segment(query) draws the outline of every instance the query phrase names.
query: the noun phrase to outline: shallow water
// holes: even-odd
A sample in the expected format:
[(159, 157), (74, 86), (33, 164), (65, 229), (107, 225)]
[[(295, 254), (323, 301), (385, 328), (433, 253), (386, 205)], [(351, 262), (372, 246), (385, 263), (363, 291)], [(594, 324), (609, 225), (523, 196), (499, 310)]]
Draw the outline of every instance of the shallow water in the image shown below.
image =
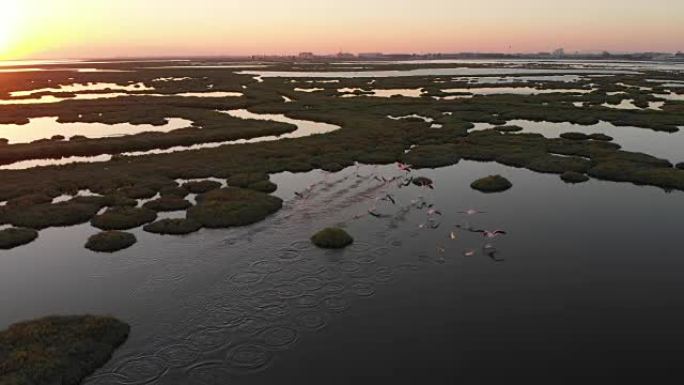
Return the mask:
[(237, 73), (266, 77), (305, 78), (375, 78), (396, 77), (419, 76), (432, 76), (505, 75), (530, 74), (561, 74), (565, 75), (580, 74), (625, 74), (636, 73), (632, 71), (595, 69), (597, 70), (577, 69), (538, 69), (516, 68), (502, 68), (426, 68), (410, 70), (384, 70), (368, 71), (293, 71), (242, 71)]
[[(602, 121), (594, 125), (580, 125), (567, 122), (539, 122), (524, 120), (510, 120), (507, 124), (523, 127), (523, 133), (538, 133), (550, 138), (555, 138), (566, 132), (579, 132), (587, 134), (602, 133), (614, 138), (613, 142), (618, 144), (626, 151), (644, 153), (668, 160), (675, 164), (684, 161), (684, 132), (681, 128), (678, 132), (671, 133), (630, 126), (616, 126), (608, 122)], [(486, 124), (479, 124), (474, 130), (491, 128), (493, 126)]]
[(90, 83), (82, 84), (80, 83), (68, 85), (61, 85), (58, 87), (37, 89), (26, 91), (18, 91), (10, 92), (10, 97), (23, 97), (38, 93), (47, 92), (87, 93), (89, 91), (100, 91), (104, 90), (123, 91), (139, 91), (154, 90), (154, 88), (145, 86), (143, 83), (137, 83), (125, 85), (122, 85), (114, 83), (98, 82), (99, 83)]
[[(358, 95), (352, 94), (346, 94), (341, 96), (346, 97), (361, 97), (365, 96), (389, 98), (395, 96), (413, 97), (414, 98), (421, 97), (423, 93), (421, 88), (417, 88), (415, 89), (369, 89), (367, 94)], [(363, 89), (355, 88), (343, 88), (336, 90), (341, 93), (360, 91), (364, 91)]]
[(21, 143), (27, 143), (35, 140), (44, 139), (48, 139), (55, 135), (61, 135), (68, 139), (75, 135), (81, 135), (90, 138), (97, 138), (138, 134), (144, 132), (169, 132), (178, 129), (192, 126), (193, 122), (189, 120), (178, 118), (169, 118), (165, 125), (158, 126), (146, 124), (140, 125), (135, 125), (128, 123), (111, 124), (74, 122), (72, 123), (59, 123), (57, 117), (31, 118), (29, 124), (21, 125), (10, 124), (0, 125), (0, 138), (8, 139), (10, 144)]
[(479, 77), (459, 77), (451, 78), (452, 81), (463, 81), (476, 84), (502, 84), (518, 82), (564, 82), (571, 83), (580, 81), (582, 77), (578, 75), (550, 75), (548, 76), (526, 76), (504, 77), (483, 76)]
[[(246, 110), (227, 110), (222, 112), (228, 114), (234, 117), (245, 119), (266, 120), (292, 124), (298, 127), (296, 130), (279, 136), (266, 136), (247, 139), (241, 139), (228, 141), (196, 144), (187, 146), (178, 146), (162, 149), (156, 149), (144, 151), (127, 152), (120, 154), (126, 156), (139, 156), (169, 153), (219, 147), (229, 145), (253, 143), (303, 137), (318, 134), (325, 134), (340, 129), (337, 125), (319, 122), (295, 119), (289, 118), (281, 114), (258, 114), (250, 112)], [(47, 166), (62, 165), (74, 163), (84, 163), (105, 162), (111, 160), (113, 156), (106, 154), (95, 156), (78, 156), (66, 157), (59, 159), (33, 159), (0, 166), (0, 169), (12, 169), (16, 170), (42, 166)]]
[[(125, 93), (121, 92), (115, 93), (77, 93), (69, 97), (63, 97), (51, 95), (43, 95), (38, 98), (10, 99), (0, 99), (0, 105), (38, 104), (52, 103), (56, 103), (69, 100), (89, 100), (108, 99), (122, 97), (142, 96), (147, 97), (201, 97), (212, 98), (235, 97), (240, 97), (245, 94), (238, 92), (210, 91), (205, 92), (189, 92), (174, 94), (133, 93)], [(135, 89), (135, 91), (141, 91), (141, 89)]]
[(594, 91), (595, 90), (579, 89), (539, 89), (532, 87), (482, 87), (480, 88), (454, 88), (441, 90), (446, 93), (469, 93), (477, 95), (485, 95), (508, 94), (531, 95), (553, 93), (573, 93), (586, 94)]
[[(665, 194), (661, 189), (597, 181), (575, 186), (565, 184), (555, 175), (544, 175), (490, 163), (463, 162), (455, 166), (418, 172), (436, 181), (435, 191), (411, 187), (402, 189), (375, 180), (374, 176), (400, 176), (395, 166), (350, 168), (340, 173), (277, 174), (272, 179), (281, 186), (276, 194), (287, 200), (283, 210), (263, 222), (243, 229), (207, 230), (185, 237), (164, 237), (133, 230), (140, 242), (130, 249), (111, 255), (94, 254), (82, 248), (87, 236), (97, 231), (88, 225), (42, 231), (34, 244), (0, 254), (0, 326), (50, 313), (111, 313), (133, 325), (129, 341), (85, 384), (214, 384), (331, 383), (377, 383), (377, 378), (401, 384), (419, 383), (429, 370), (432, 383), (444, 383), (557, 378), (559, 373), (616, 378), (652, 374), (657, 367), (674, 367), (681, 357), (668, 348), (684, 343), (681, 270), (684, 266), (676, 236), (684, 223), (682, 193)], [(307, 238), (321, 227), (343, 223), (357, 242), (343, 252), (326, 252), (312, 248)], [(509, 234), (494, 243), (500, 252), (494, 260), (482, 254), (480, 235), (457, 230), (453, 225), (466, 223), (479, 228), (504, 228)], [(470, 181), (497, 172), (513, 181), (514, 189), (502, 194), (482, 194), (469, 189)], [(426, 210), (410, 205), (420, 194), (443, 213), (436, 230), (418, 228), (427, 220)], [(389, 217), (352, 219), (372, 206)], [(488, 213), (465, 218), (456, 212), (473, 207)], [(295, 199), (294, 193), (312, 185), (307, 199)], [(392, 192), (398, 204), (373, 200)], [(466, 258), (464, 251), (474, 248), (476, 255)], [(539, 202), (553, 202), (553, 212)], [(634, 367), (628, 374), (615, 368)]]

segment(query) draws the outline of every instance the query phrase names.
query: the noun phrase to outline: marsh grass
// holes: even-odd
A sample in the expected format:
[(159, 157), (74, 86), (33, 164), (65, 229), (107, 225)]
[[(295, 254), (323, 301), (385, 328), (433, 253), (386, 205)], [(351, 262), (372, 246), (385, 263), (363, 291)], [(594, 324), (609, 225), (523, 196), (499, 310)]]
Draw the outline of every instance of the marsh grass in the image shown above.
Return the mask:
[(202, 228), (201, 224), (193, 220), (180, 218), (178, 219), (165, 219), (148, 224), (143, 227), (144, 231), (156, 234), (165, 235), (183, 235), (192, 233), (198, 231)]
[(187, 218), (196, 222), (207, 228), (224, 228), (248, 225), (260, 221), (282, 208), (282, 199), (252, 190), (230, 187), (219, 190), (214, 190), (197, 197), (198, 204), (187, 211)]
[(346, 231), (340, 228), (326, 228), (313, 235), (311, 238), (312, 243), (320, 248), (333, 249), (339, 249), (344, 248), (352, 244), (354, 240)]
[(0, 334), (0, 383), (10, 385), (30, 384), (35, 385), (78, 385), (85, 378), (107, 362), (115, 349), (127, 339), (130, 329), (129, 325), (111, 317), (87, 316), (53, 316), (14, 324)]
[(92, 251), (106, 253), (111, 253), (125, 249), (130, 247), (137, 242), (135, 235), (126, 232), (116, 231), (105, 231), (96, 234), (89, 237), (85, 246), (88, 249)]
[(10, 249), (24, 245), (30, 243), (35, 240), (38, 236), (38, 232), (33, 229), (21, 228), (8, 228), (0, 231), (0, 249)]
[(507, 190), (513, 187), (511, 182), (505, 178), (499, 175), (493, 175), (476, 180), (471, 185), (472, 188), (481, 192), (487, 193), (491, 193), (502, 192)]
[(157, 218), (157, 213), (154, 211), (147, 208), (140, 208), (134, 207), (120, 206), (107, 209), (104, 213), (92, 218), (91, 223), (93, 226), (103, 230), (125, 230), (135, 228), (153, 221)]

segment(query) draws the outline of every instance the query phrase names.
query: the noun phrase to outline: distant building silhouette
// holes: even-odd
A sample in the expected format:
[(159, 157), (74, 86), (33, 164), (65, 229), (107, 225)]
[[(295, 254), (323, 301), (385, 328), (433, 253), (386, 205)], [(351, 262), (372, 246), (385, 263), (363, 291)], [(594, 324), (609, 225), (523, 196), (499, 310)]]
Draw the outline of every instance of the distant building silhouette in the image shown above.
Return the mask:
[(555, 50), (554, 50), (552, 54), (552, 56), (556, 58), (560, 58), (565, 57), (565, 52), (563, 48), (559, 48)]
[(298, 58), (303, 60), (314, 59), (315, 57), (314, 53), (310, 52), (302, 52), (298, 54)]

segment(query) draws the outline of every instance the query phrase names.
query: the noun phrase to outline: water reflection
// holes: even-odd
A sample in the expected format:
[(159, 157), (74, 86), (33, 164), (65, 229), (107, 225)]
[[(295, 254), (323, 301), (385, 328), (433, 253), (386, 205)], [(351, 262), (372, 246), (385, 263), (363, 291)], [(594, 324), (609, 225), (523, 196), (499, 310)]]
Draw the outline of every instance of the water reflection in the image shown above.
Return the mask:
[(146, 132), (169, 132), (174, 130), (191, 126), (193, 122), (189, 120), (178, 118), (171, 118), (167, 119), (167, 123), (163, 125), (135, 125), (128, 123), (111, 124), (74, 122), (70, 123), (59, 123), (57, 117), (31, 118), (28, 124), (20, 125), (10, 124), (0, 125), (0, 138), (8, 139), (10, 144), (21, 143), (26, 143), (41, 139), (49, 139), (56, 135), (61, 135), (67, 139), (76, 135), (84, 136), (90, 138), (96, 138), (116, 136), (131, 135)]
[(174, 94), (156, 94), (139, 92), (133, 93), (78, 93), (63, 97), (51, 95), (43, 95), (38, 98), (12, 99), (0, 99), (0, 105), (40, 104), (52, 103), (56, 103), (68, 100), (89, 100), (108, 99), (122, 97), (131, 97), (135, 96), (142, 97), (199, 97), (212, 98), (235, 97), (240, 97), (245, 94), (238, 92), (214, 91), (207, 92), (189, 92)]
[[(664, 346), (681, 341), (680, 316), (669, 306), (655, 306), (644, 316), (643, 307), (682, 292), (680, 251), (675, 243), (663, 243), (652, 253), (652, 239), (676, 239), (684, 203), (681, 193), (666, 194), (655, 188), (594, 181), (576, 187), (565, 184), (555, 175), (544, 175), (490, 163), (462, 162), (456, 166), (418, 172), (435, 180), (437, 189), (426, 191), (417, 187), (398, 189), (373, 178), (399, 176), (396, 166), (359, 166), (333, 174), (316, 171), (299, 174), (283, 173), (271, 177), (280, 186), (276, 194), (286, 200), (284, 209), (265, 221), (246, 228), (202, 231), (185, 237), (164, 237), (133, 230), (140, 242), (132, 248), (113, 255), (97, 255), (82, 248), (86, 237), (97, 231), (88, 225), (42, 231), (36, 243), (4, 253), (0, 259), (0, 326), (56, 312), (112, 314), (132, 324), (133, 332), (125, 345), (86, 384), (197, 384), (235, 383), (268, 384), (285, 378), (296, 383), (317, 383), (354, 352), (361, 362), (335, 375), (347, 382), (352, 377), (404, 369), (390, 376), (393, 383), (415, 383), (430, 361), (431, 375), (441, 379), (464, 369), (462, 375), (480, 378), (493, 361), (505, 361), (529, 374), (551, 353), (555, 362), (582, 375), (594, 358), (604, 358), (616, 327), (632, 338)], [(447, 234), (466, 220), (483, 228), (505, 228), (510, 234), (496, 243), (506, 261), (498, 264), (479, 252), (482, 237), (462, 231), (452, 240)], [(313, 249), (307, 237), (322, 227), (342, 224), (357, 238), (354, 245), (341, 253)], [(468, 185), (476, 177), (500, 173), (514, 182), (514, 188), (507, 193), (491, 195), (474, 192)], [(427, 210), (412, 207), (411, 201), (421, 196), (443, 212), (443, 230), (419, 229)], [(352, 219), (385, 193), (395, 194), (397, 205), (382, 206), (392, 217)], [(647, 363), (662, 360), (669, 350), (650, 350), (649, 356), (634, 350), (610, 355), (621, 361), (637, 353)], [(487, 213), (469, 218), (457, 213), (474, 207)], [(311, 186), (311, 194), (301, 200), (293, 194)], [(554, 202), (554, 216), (539, 201)], [(453, 367), (464, 356), (468, 357), (467, 368)], [(579, 337), (583, 342), (579, 353), (572, 349)], [(477, 254), (465, 257), (462, 251), (475, 249)], [(295, 363), (310, 362), (305, 372)], [(402, 341), (402, 350), (387, 341)], [(654, 327), (662, 331), (662, 336), (649, 333)], [(536, 349), (521, 349), (532, 341)], [(491, 337), (496, 344), (481, 343)], [(11, 293), (22, 293), (21, 302)]]
[[(242, 109), (236, 110), (219, 111), (234, 117), (244, 119), (267, 120), (291, 124), (297, 127), (295, 131), (278, 136), (267, 136), (245, 139), (208, 143), (203, 143), (186, 146), (175, 146), (170, 148), (131, 152), (122, 153), (123, 156), (140, 156), (156, 154), (161, 154), (211, 148), (215, 148), (227, 145), (245, 144), (279, 140), (291, 138), (296, 138), (318, 134), (325, 134), (340, 129), (341, 127), (333, 124), (304, 120), (290, 118), (281, 114), (258, 114)], [(49, 166), (62, 165), (76, 163), (86, 163), (105, 162), (112, 159), (112, 155), (106, 154), (95, 156), (80, 156), (64, 157), (60, 159), (33, 159), (0, 166), (0, 169), (11, 169), (16, 170), (42, 166)]]
[(396, 77), (419, 76), (457, 76), (462, 75), (466, 76), (497, 75), (542, 74), (562, 74), (566, 75), (579, 74), (637, 74), (637, 72), (622, 70), (606, 70), (598, 69), (594, 70), (584, 69), (541, 69), (519, 68), (425, 68), (410, 70), (345, 71), (246, 71), (236, 72), (242, 74), (266, 77), (303, 78), (377, 78)]
[(539, 89), (532, 87), (482, 87), (480, 88), (455, 88), (442, 90), (442, 92), (449, 93), (469, 93), (477, 95), (515, 94), (522, 95), (530, 95), (556, 93), (567, 93), (584, 94), (593, 92), (593, 89)]
[(122, 85), (114, 83), (98, 82), (96, 83), (84, 83), (86, 84), (79, 83), (67, 85), (61, 85), (58, 87), (37, 89), (25, 91), (18, 91), (10, 92), (10, 97), (24, 97), (39, 93), (49, 92), (53, 92), (57, 93), (61, 92), (70, 93), (86, 93), (90, 91), (102, 91), (106, 90), (121, 91), (139, 91), (154, 90), (154, 88), (145, 86), (145, 84), (140, 82), (126, 85)]
[[(602, 121), (594, 125), (580, 125), (567, 122), (537, 122), (525, 120), (510, 120), (507, 124), (521, 126), (524, 133), (538, 133), (550, 138), (555, 138), (566, 132), (579, 132), (587, 134), (602, 133), (615, 138), (614, 142), (620, 145), (625, 151), (646, 153), (676, 163), (684, 161), (684, 131), (680, 130), (674, 133), (655, 131), (649, 129), (629, 126), (616, 126), (608, 122)], [(480, 130), (493, 127), (487, 124), (479, 124), (472, 130)]]
[[(342, 88), (337, 90), (339, 93), (343, 93), (342, 97), (355, 97), (364, 96), (381, 97), (388, 98), (396, 96), (413, 97), (420, 97), (424, 94), (421, 88), (413, 89), (373, 89), (365, 90), (358, 88)], [(364, 92), (359, 94), (353, 94), (356, 92)]]

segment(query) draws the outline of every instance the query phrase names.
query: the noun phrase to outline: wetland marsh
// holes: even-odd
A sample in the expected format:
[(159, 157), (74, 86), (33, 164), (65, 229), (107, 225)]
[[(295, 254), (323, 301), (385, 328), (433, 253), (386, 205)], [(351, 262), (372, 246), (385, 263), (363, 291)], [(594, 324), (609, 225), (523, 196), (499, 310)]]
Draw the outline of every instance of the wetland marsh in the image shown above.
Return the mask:
[[(354, 69), (345, 63), (229, 62), (205, 60), (181, 62), (44, 62), (2, 67), (0, 75), (0, 312), (0, 328), (50, 315), (101, 314), (112, 330), (101, 349), (113, 356), (79, 369), (85, 384), (269, 384), (284, 378), (293, 383), (376, 383), (380, 377), (405, 385), (422, 381), (428, 370), (435, 383), (501, 382), (505, 380), (552, 381), (560, 371), (578, 380), (589, 376), (610, 382), (666, 379), (684, 358), (675, 347), (684, 344), (681, 230), (684, 226), (684, 65), (653, 63), (475, 62), (354, 62)], [(66, 334), (63, 339), (93, 338)]]

